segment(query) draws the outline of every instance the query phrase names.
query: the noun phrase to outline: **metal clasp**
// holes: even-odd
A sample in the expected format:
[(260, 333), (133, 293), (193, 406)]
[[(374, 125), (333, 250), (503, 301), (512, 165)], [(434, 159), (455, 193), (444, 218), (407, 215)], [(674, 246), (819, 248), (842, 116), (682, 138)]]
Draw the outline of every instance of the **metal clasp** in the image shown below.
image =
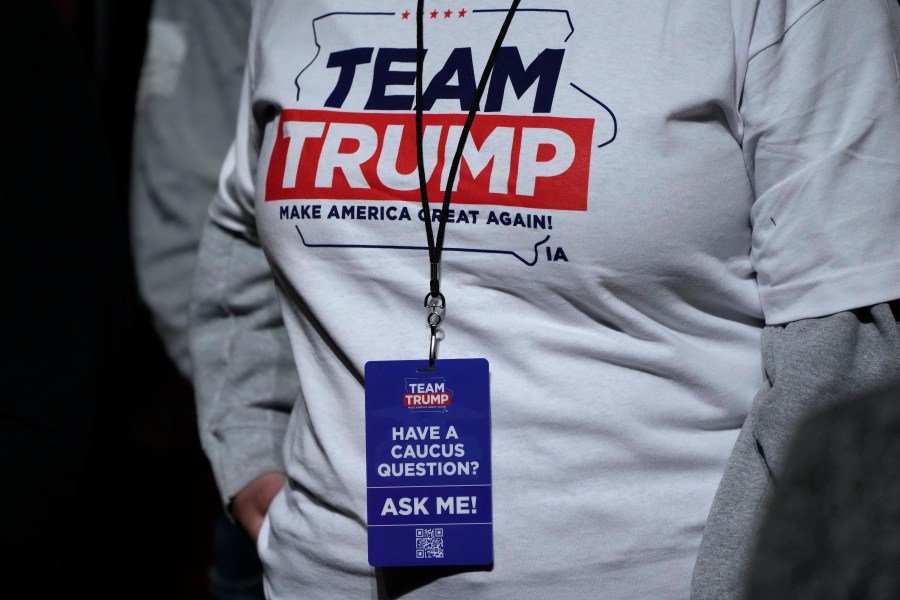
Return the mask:
[(442, 315), (446, 305), (444, 296), (440, 293), (435, 294), (431, 292), (425, 297), (424, 306), (430, 309), (430, 313), (427, 316), (426, 320), (430, 330), (429, 361), (429, 366), (433, 368), (437, 355), (438, 328), (442, 321)]

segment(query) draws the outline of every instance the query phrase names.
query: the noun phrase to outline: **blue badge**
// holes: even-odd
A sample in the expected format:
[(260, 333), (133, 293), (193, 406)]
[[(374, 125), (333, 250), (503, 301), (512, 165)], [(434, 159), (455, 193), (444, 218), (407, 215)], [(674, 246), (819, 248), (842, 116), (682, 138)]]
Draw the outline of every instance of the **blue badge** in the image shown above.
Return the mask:
[(432, 369), (427, 361), (376, 361), (367, 363), (365, 369), (368, 537), (369, 564), (376, 567), (397, 566), (481, 565), (493, 562), (490, 429), (489, 366), (485, 359), (436, 360)]

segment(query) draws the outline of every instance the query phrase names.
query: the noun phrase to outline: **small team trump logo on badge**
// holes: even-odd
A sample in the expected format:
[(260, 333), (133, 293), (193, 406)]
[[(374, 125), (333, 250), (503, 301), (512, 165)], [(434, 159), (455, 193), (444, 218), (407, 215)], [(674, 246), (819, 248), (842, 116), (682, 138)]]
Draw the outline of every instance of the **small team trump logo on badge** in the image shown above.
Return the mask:
[(410, 408), (421, 408), (442, 409), (447, 407), (451, 404), (452, 392), (446, 388), (445, 382), (443, 378), (436, 378), (432, 379), (407, 379), (405, 389), (403, 396), (403, 406)]

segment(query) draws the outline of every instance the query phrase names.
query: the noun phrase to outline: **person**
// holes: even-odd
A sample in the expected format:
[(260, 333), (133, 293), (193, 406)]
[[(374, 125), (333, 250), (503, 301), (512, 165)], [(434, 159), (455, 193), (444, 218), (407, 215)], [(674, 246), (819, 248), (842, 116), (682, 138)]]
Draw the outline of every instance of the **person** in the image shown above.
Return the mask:
[[(250, 20), (250, 0), (214, 1), (153, 0), (148, 28), (148, 41), (140, 76), (133, 135), (130, 186), (130, 231), (135, 274), (142, 303), (146, 306), (167, 355), (185, 381), (190, 381), (192, 371), (188, 347), (188, 303), (203, 222), (216, 189), (219, 167), (230, 142), (235, 121)], [(219, 512), (211, 528), (213, 557), (208, 582), (210, 600), (246, 600), (262, 597), (261, 566), (250, 538), (223, 512)]]
[[(890, 384), (898, 366), (896, 317), (887, 303), (900, 297), (898, 142), (900, 138), (896, 62), (900, 9), (887, 1), (760, 0), (753, 2), (641, 4), (474, 2), (453, 6), (387, 1), (360, 6), (346, 0), (300, 3), (260, 0), (255, 3), (238, 123), (201, 241), (191, 306), (191, 349), (201, 437), (228, 509), (257, 540), (268, 598), (736, 598), (741, 592), (749, 539), (763, 498), (780, 468), (791, 422), (847, 391), (843, 385), (826, 394), (818, 382), (844, 381), (854, 392)], [(480, 356), (489, 362), (492, 561), (431, 567), (382, 559), (388, 550), (368, 546), (397, 508), (386, 501), (380, 513), (367, 502), (392, 485), (393, 466), (413, 475), (425, 462), (401, 461), (372, 477), (368, 407), (378, 382), (366, 370), (389, 361), (419, 361), (428, 369)], [(437, 559), (445, 544), (432, 539), (421, 556)]]
[(190, 380), (191, 368), (188, 344), (188, 305), (201, 229), (217, 184), (219, 168), (232, 138), (249, 29), (250, 3), (246, 0), (223, 2), (153, 0), (148, 28), (148, 41), (140, 74), (134, 128), (130, 188), (130, 226), (136, 275), (142, 300), (149, 307), (153, 322), (168, 355), (183, 377)]

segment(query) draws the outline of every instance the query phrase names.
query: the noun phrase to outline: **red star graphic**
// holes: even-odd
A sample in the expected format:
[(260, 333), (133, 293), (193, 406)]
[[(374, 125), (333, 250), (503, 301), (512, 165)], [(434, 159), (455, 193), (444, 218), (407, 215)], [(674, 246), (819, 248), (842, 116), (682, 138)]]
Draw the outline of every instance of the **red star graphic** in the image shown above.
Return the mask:
[(467, 12), (466, 9), (463, 9), (458, 12), (459, 18), (464, 18)]
[(407, 9), (406, 11), (401, 14), (403, 20), (408, 20), (410, 13)]
[(440, 11), (434, 10), (430, 13), (430, 18), (432, 19), (436, 19)]
[(451, 18), (453, 11), (449, 9), (445, 11), (444, 12), (444, 18), (447, 19)]

